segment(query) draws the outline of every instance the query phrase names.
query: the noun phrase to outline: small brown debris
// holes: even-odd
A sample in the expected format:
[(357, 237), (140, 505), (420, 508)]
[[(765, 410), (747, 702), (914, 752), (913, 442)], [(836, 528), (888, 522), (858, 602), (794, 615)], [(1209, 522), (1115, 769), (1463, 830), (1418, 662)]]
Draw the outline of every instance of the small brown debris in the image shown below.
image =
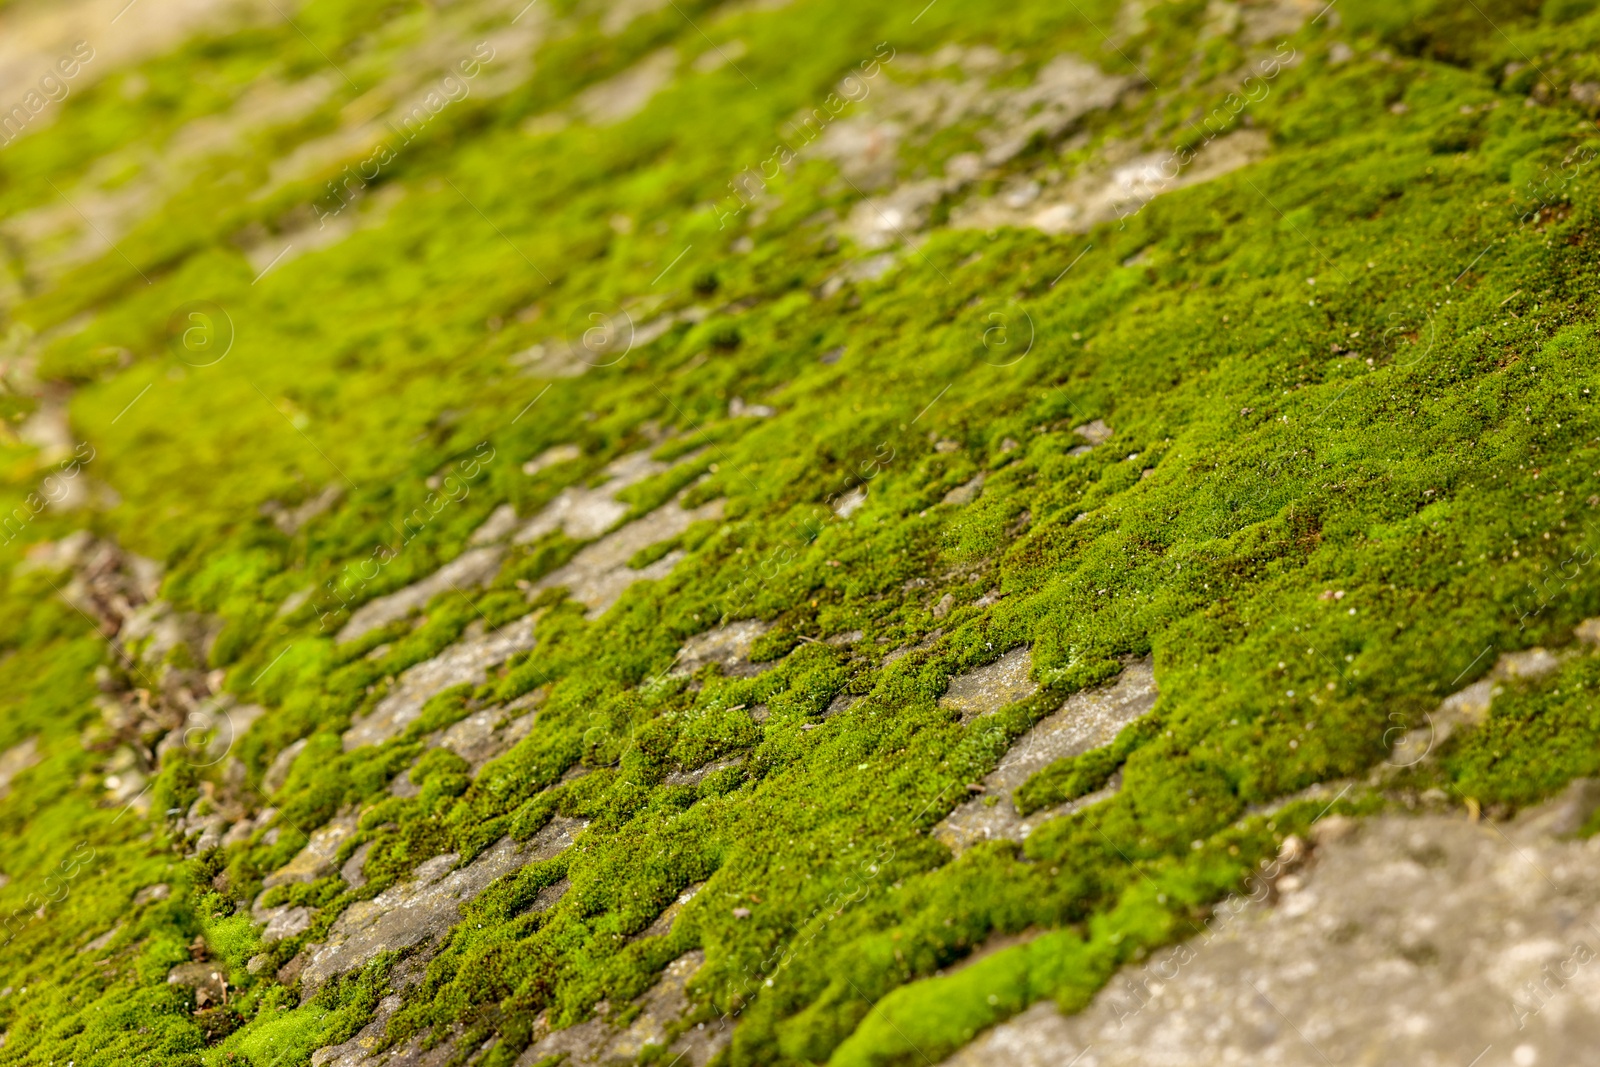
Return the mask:
[(1358, 825), (1355, 819), (1343, 815), (1335, 814), (1317, 821), (1308, 831), (1313, 843), (1318, 847), (1347, 839), (1355, 833)]
[(1297, 835), (1291, 834), (1285, 839), (1280, 847), (1278, 858), (1283, 865), (1290, 866), (1300, 863), (1308, 856), (1309, 849), (1305, 841)]

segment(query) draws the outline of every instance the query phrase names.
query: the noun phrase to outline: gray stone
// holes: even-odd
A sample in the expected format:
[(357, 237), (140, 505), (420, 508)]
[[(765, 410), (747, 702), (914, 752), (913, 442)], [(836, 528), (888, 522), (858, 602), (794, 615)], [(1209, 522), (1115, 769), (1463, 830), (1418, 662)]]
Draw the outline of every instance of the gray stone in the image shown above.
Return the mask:
[(630, 941), (650, 937), (664, 936), (671, 932), (672, 925), (685, 906), (695, 897), (704, 886), (702, 881), (690, 885), (643, 930), (633, 936)]
[(30, 737), (0, 754), (0, 800), (9, 793), (11, 784), (16, 775), (39, 762), (38, 737)]
[(1102, 444), (1109, 440), (1113, 434), (1112, 428), (1101, 419), (1096, 419), (1074, 428), (1073, 433), (1080, 437), (1091, 446)]
[(280, 790), (286, 782), (294, 762), (307, 745), (309, 739), (301, 738), (287, 746), (276, 755), (263, 776), (262, 785), (263, 793), (270, 796)]
[(630, 117), (643, 109), (653, 96), (671, 81), (680, 59), (672, 48), (663, 48), (656, 51), (621, 73), (585, 89), (576, 96), (574, 103), (579, 114), (593, 125), (609, 125)]
[(453, 589), (464, 590), (485, 584), (498, 572), (503, 551), (499, 546), (489, 545), (469, 549), (427, 577), (400, 590), (374, 599), (358, 608), (338, 633), (337, 640), (341, 643), (353, 640), (374, 629), (405, 618), (426, 605), (434, 596)]
[(586, 606), (588, 618), (598, 618), (630, 587), (640, 581), (665, 578), (684, 556), (682, 550), (673, 550), (642, 568), (630, 568), (627, 563), (637, 552), (681, 535), (694, 522), (721, 518), (723, 502), (718, 499), (691, 510), (684, 509), (678, 501), (671, 501), (579, 550), (572, 559), (537, 582), (536, 589), (565, 587), (573, 598)]
[(455, 868), (460, 858), (455, 853), (438, 856), (419, 865), (411, 879), (388, 889), (371, 900), (355, 902), (334, 922), (325, 943), (307, 947), (299, 974), (308, 995), (329, 978), (362, 966), (380, 952), (422, 946), (435, 947), (459, 918), (461, 905), (477, 896), (494, 880), (529, 863), (549, 858), (568, 847), (587, 822), (558, 816), (526, 843), (503, 838), (465, 867)]
[(194, 989), (197, 1008), (223, 1002), (228, 987), (224, 965), (214, 962), (190, 962), (175, 966), (169, 973), (168, 984), (186, 986)]
[(1006, 653), (993, 662), (953, 678), (939, 702), (941, 706), (959, 711), (961, 723), (969, 723), (980, 716), (992, 713), (1005, 706), (1030, 697), (1039, 689), (1031, 677), (1031, 650), (1024, 646)]
[(525, 651), (534, 645), (535, 615), (526, 615), (491, 633), (484, 633), (480, 620), (469, 625), (466, 636), (427, 661), (414, 665), (401, 674), (391, 691), (382, 698), (370, 713), (355, 721), (343, 736), (344, 750), (350, 751), (363, 745), (379, 744), (398, 736), (419, 716), (427, 700), (445, 689), (462, 684), (478, 685), (487, 680), (489, 670), (517, 652)]
[(170, 897), (170, 886), (165, 883), (158, 883), (153, 885), (144, 887), (137, 891), (133, 899), (134, 906), (141, 906), (153, 902), (164, 901)]
[(430, 1051), (422, 1047), (425, 1034), (392, 1050), (375, 1051), (383, 1041), (390, 1021), (403, 1005), (405, 994), (423, 979), (427, 964), (416, 954), (401, 959), (389, 973), (389, 986), (392, 992), (380, 1000), (370, 1021), (352, 1038), (338, 1045), (321, 1048), (311, 1054), (312, 1067), (406, 1067), (442, 1065), (454, 1051), (454, 1043), (448, 1040)]
[(768, 669), (774, 664), (751, 664), (748, 658), (752, 643), (770, 630), (770, 624), (756, 619), (746, 619), (731, 622), (687, 639), (678, 654), (671, 671), (674, 675), (690, 675), (709, 664), (718, 664), (725, 675), (740, 677), (752, 677)]
[[(1501, 654), (1485, 676), (1443, 699), (1435, 711), (1423, 715), (1421, 721), (1400, 723), (1385, 769), (1385, 773), (1392, 774), (1430, 758), (1439, 747), (1459, 729), (1479, 725), (1487, 719), (1493, 701), (1507, 683), (1545, 677), (1557, 670), (1567, 657), (1536, 646), (1529, 649)], [(1575, 632), (1582, 641), (1586, 623), (1580, 624)]]
[(980, 472), (967, 482), (947, 492), (942, 499), (942, 503), (959, 506), (969, 504), (979, 496), (985, 481), (985, 472)]
[(433, 743), (438, 747), (447, 748), (467, 761), (474, 773), (489, 761), (509, 750), (530, 733), (537, 717), (537, 711), (524, 711), (543, 700), (544, 690), (536, 690), (506, 705), (473, 713), (442, 731)]
[(721, 770), (739, 766), (744, 762), (744, 756), (738, 755), (710, 761), (696, 768), (671, 772), (663, 780), (663, 785), (676, 786), (692, 786), (697, 785), (711, 774)]
[(982, 780), (986, 793), (964, 802), (934, 828), (933, 836), (958, 854), (979, 841), (994, 839), (1024, 840), (1041, 822), (1087, 805), (1111, 793), (1110, 789), (1082, 798), (1064, 807), (1036, 812), (1026, 818), (1017, 813), (1012, 795), (1027, 779), (1056, 760), (1109, 744), (1124, 727), (1149, 711), (1158, 697), (1151, 658), (1127, 666), (1112, 685), (1072, 693), (1057, 711), (1043, 719), (1013, 744), (994, 771)]
[(668, 465), (652, 460), (647, 452), (638, 452), (619, 457), (604, 468), (605, 481), (597, 487), (575, 486), (564, 489), (514, 536), (514, 541), (519, 544), (531, 542), (558, 530), (574, 540), (587, 541), (599, 537), (618, 523), (629, 511), (628, 505), (616, 500), (616, 494), (646, 478), (665, 471)]
[(495, 543), (502, 540), (514, 532), (518, 525), (518, 519), (515, 508), (509, 504), (502, 504), (496, 508), (480, 527), (469, 537), (469, 545), (475, 546)]
[(372, 842), (368, 841), (359, 845), (340, 868), (340, 876), (350, 889), (361, 889), (368, 881), (364, 873), (365, 862), (370, 852)]
[(1577, 833), (1600, 806), (1600, 779), (1583, 778), (1572, 781), (1556, 798), (1520, 816), (1517, 823), (1524, 836), (1564, 838)]
[(119, 922), (109, 930), (89, 941), (78, 950), (78, 954), (97, 953), (109, 946), (123, 927)]
[[(563, 1064), (633, 1063), (646, 1044), (667, 1045), (666, 1027), (683, 1016), (690, 1008), (685, 986), (704, 961), (704, 952), (693, 950), (668, 965), (654, 986), (637, 1000), (638, 1013), (625, 1028), (611, 1023), (609, 1005), (602, 1001), (592, 1018), (561, 1030), (550, 1031), (545, 1016), (536, 1021), (535, 1032), (541, 1035), (516, 1061), (516, 1067), (531, 1067), (553, 1056), (564, 1054)], [(725, 1047), (732, 1034), (729, 1025), (690, 1029), (668, 1045), (666, 1062), (685, 1067), (703, 1065)]]
[(1186, 1067), (1237, 1064), (1325, 1067), (1329, 1064), (1404, 1064), (1424, 1067), (1590, 1063), (1600, 1035), (1600, 840), (1558, 841), (1537, 834), (1543, 810), (1505, 828), (1444, 816), (1385, 816), (1358, 824), (1346, 819), (1327, 832), (1314, 825), (1312, 863), (1280, 878), (1260, 903), (1231, 899), (1186, 943), (1162, 951), (1116, 977), (1082, 1014), (1065, 1018), (1047, 1001), (992, 1029), (947, 1061), (948, 1067)]
[(313, 914), (309, 907), (298, 906), (276, 911), (268, 922), (261, 935), (262, 942), (269, 945), (298, 935), (310, 928)]
[(335, 818), (324, 826), (311, 833), (306, 844), (288, 864), (267, 876), (263, 882), (264, 889), (291, 883), (309, 883), (332, 872), (334, 860), (339, 848), (356, 830), (358, 818), (354, 812), (348, 812)]

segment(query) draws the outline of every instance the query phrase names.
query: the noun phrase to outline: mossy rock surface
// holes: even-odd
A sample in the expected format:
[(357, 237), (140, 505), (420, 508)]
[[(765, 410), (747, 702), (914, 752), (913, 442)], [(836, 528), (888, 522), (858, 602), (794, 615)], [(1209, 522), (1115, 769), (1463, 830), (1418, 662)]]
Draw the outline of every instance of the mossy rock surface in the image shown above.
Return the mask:
[[(1425, 792), (1499, 820), (1600, 772), (1586, 617), (1600, 615), (1600, 429), (1595, 331), (1600, 13), (1590, 2), (1251, 4), (853, 3), (362, 2), (167, 9), (0, 0), (11, 122), (0, 157), (0, 1064), (308, 1064), (316, 1049), (445, 1048), (462, 1064), (528, 1063), (548, 1032), (610, 1018), (639, 1062), (921, 1064), (1041, 1001), (1081, 1009), (1118, 969), (1171, 942), (1326, 810), (1361, 813)], [(1037, 815), (1116, 783), (1103, 799), (954, 855), (934, 832), (1040, 721), (1149, 656), (1161, 697), (1111, 741), (1044, 767), (998, 801)], [(304, 967), (375, 905), (451, 877), (472, 892), (433, 913), (427, 938), (374, 946), (336, 973)], [(932, 984), (981, 947), (1026, 938)]]

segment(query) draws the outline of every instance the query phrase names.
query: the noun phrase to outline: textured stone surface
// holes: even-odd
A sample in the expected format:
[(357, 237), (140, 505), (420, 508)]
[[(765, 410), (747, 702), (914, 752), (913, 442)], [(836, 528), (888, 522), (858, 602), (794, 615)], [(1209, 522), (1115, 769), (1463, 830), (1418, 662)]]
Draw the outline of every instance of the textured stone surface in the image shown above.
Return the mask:
[(309, 992), (329, 978), (361, 966), (380, 952), (439, 942), (458, 919), (461, 904), (477, 896), (494, 880), (531, 862), (552, 857), (568, 847), (587, 822), (558, 816), (525, 844), (505, 837), (466, 866), (455, 870), (459, 857), (453, 853), (435, 857), (418, 866), (411, 880), (392, 887), (371, 900), (354, 903), (334, 922), (326, 942), (306, 948), (300, 976)]
[(485, 633), (479, 620), (470, 625), (464, 638), (432, 658), (409, 668), (398, 678), (393, 689), (377, 705), (372, 712), (353, 723), (343, 736), (344, 749), (348, 751), (365, 744), (378, 744), (400, 735), (420, 714), (425, 702), (440, 691), (463, 683), (480, 684), (487, 680), (489, 669), (505, 661), (510, 656), (534, 646), (535, 615), (527, 615), (493, 632)]
[(262, 790), (265, 795), (276, 793), (286, 782), (294, 762), (309, 743), (307, 738), (301, 738), (288, 745), (277, 754), (263, 775)]
[(308, 883), (331, 872), (337, 850), (356, 829), (357, 815), (352, 812), (337, 817), (311, 834), (307, 843), (288, 864), (267, 876), (262, 884), (266, 888), (297, 882)]
[(641, 111), (654, 95), (668, 84), (678, 64), (678, 55), (670, 48), (656, 51), (625, 71), (580, 93), (575, 102), (579, 114), (594, 125), (605, 125), (621, 121)]
[[(506, 706), (486, 709), (472, 714), (445, 729), (437, 738), (437, 745), (451, 750), (468, 762), (474, 773), (490, 760), (507, 751), (530, 733), (537, 717), (537, 711), (523, 710), (538, 701), (523, 697)], [(542, 698), (542, 690), (528, 696)]]
[(405, 618), (414, 611), (419, 610), (437, 594), (454, 589), (464, 590), (478, 586), (490, 580), (499, 569), (503, 549), (495, 544), (469, 549), (427, 577), (393, 593), (372, 600), (358, 608), (338, 633), (338, 642), (348, 642), (374, 629)]
[(193, 988), (197, 1007), (220, 1003), (224, 1000), (228, 986), (226, 978), (226, 965), (213, 961), (199, 961), (176, 965), (168, 974), (168, 984), (185, 986)]
[(1582, 782), (1567, 795), (1503, 827), (1450, 815), (1386, 816), (1363, 823), (1331, 818), (1313, 828), (1319, 842), (1308, 867), (1278, 879), (1270, 903), (1227, 902), (1196, 937), (1118, 975), (1082, 1014), (1065, 1018), (1046, 1002), (989, 1031), (946, 1062), (951, 1067), (1205, 1067), (1236, 1064), (1281, 1067), (1399, 1064), (1432, 1067), (1567, 1065), (1591, 1062), (1600, 1041), (1600, 840), (1553, 840), (1549, 831), (1572, 825), (1577, 809), (1592, 810), (1596, 790)]
[(634, 570), (627, 562), (639, 551), (678, 536), (694, 522), (721, 518), (723, 501), (716, 500), (687, 511), (676, 501), (671, 501), (580, 550), (571, 560), (539, 581), (536, 588), (566, 587), (573, 598), (587, 607), (589, 618), (599, 617), (635, 582), (664, 578), (685, 555), (680, 549), (672, 551), (644, 567)]
[(11, 782), (16, 775), (37, 763), (39, 758), (38, 751), (37, 738), (30, 738), (0, 753), (0, 800), (9, 793)]
[(1011, 794), (1032, 775), (1058, 759), (1110, 743), (1123, 727), (1151, 709), (1158, 696), (1150, 658), (1127, 666), (1113, 684), (1072, 694), (1058, 710), (1036, 724), (1011, 747), (994, 771), (982, 780), (987, 792), (962, 804), (934, 828), (934, 836), (958, 854), (977, 841), (1002, 838), (1021, 841), (1043, 821), (1101, 798), (1100, 792), (1060, 808), (1036, 812), (1026, 818), (1017, 813)]
[(748, 658), (752, 643), (770, 629), (770, 624), (756, 619), (734, 621), (689, 638), (681, 648), (672, 668), (674, 674), (692, 674), (708, 664), (715, 663), (720, 665), (724, 674), (732, 676), (753, 676), (768, 668), (773, 664), (751, 664)]
[[(1436, 710), (1423, 716), (1422, 722), (1403, 722), (1387, 763), (1391, 770), (1403, 769), (1430, 757), (1457, 729), (1482, 723), (1488, 715), (1493, 700), (1503, 689), (1507, 681), (1534, 679), (1550, 674), (1559, 668), (1566, 656), (1539, 647), (1499, 655), (1487, 675), (1443, 699)], [(1584, 627), (1594, 620), (1580, 624), (1575, 633), (1582, 639)]]
[(304, 905), (275, 911), (261, 934), (262, 944), (271, 944), (297, 935), (309, 929), (312, 919), (312, 910)]
[(993, 662), (953, 678), (939, 703), (960, 713), (961, 721), (965, 723), (1033, 695), (1039, 687), (1031, 679), (1031, 649), (1019, 648), (1008, 652)]
[(666, 470), (666, 464), (652, 460), (645, 451), (621, 456), (607, 465), (603, 472), (605, 479), (599, 487), (577, 486), (565, 488), (514, 536), (516, 543), (528, 543), (558, 530), (574, 540), (591, 540), (605, 533), (626, 515), (629, 507), (614, 498), (618, 492), (648, 477)]
[(389, 985), (392, 992), (380, 1000), (370, 1021), (352, 1038), (338, 1045), (324, 1047), (311, 1054), (312, 1067), (378, 1067), (381, 1063), (394, 1067), (419, 1067), (443, 1063), (454, 1051), (453, 1043), (448, 1041), (431, 1050), (422, 1049), (421, 1037), (385, 1051), (375, 1051), (384, 1039), (389, 1022), (403, 1005), (406, 993), (425, 976), (426, 964), (420, 957), (413, 955), (400, 960), (390, 972)]
[(712, 773), (742, 765), (744, 761), (744, 755), (736, 755), (710, 761), (695, 768), (670, 772), (663, 780), (663, 785), (692, 786), (697, 785)]
[[(695, 949), (667, 966), (656, 984), (639, 999), (640, 1011), (625, 1028), (611, 1024), (609, 1006), (602, 1004), (603, 1012), (571, 1027), (551, 1032), (543, 1016), (536, 1025), (536, 1032), (542, 1029), (546, 1032), (517, 1059), (516, 1067), (530, 1067), (558, 1054), (564, 1054), (566, 1065), (632, 1063), (646, 1044), (665, 1044), (667, 1025), (684, 1015), (690, 1005), (685, 992), (687, 982), (704, 962), (704, 953)], [(732, 1029), (712, 1026), (689, 1030), (670, 1045), (665, 1059), (659, 1062), (700, 1067), (726, 1045)]]

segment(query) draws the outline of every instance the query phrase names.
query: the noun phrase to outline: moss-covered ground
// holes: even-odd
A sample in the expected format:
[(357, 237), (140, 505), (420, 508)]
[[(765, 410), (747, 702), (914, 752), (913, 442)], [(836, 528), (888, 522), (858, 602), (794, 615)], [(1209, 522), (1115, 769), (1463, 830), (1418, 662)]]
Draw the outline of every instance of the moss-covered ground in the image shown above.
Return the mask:
[[(293, 146), (330, 133), (444, 21), (486, 39), (520, 8), (317, 0), (292, 14), (199, 38), (72, 92), (48, 126), (0, 149), (0, 212), (12, 219), (138, 179), (192, 122), (228, 110), (249, 83), (339, 75), (320, 104), (284, 123), (259, 125), (189, 173), (165, 173), (142, 219), (91, 256), (41, 266), (48, 249), (6, 245), (4, 509), (16, 519), (0, 552), (0, 751), (37, 737), (39, 758), (0, 801), (0, 1064), (292, 1064), (357, 1032), (384, 993), (389, 955), (302, 1000), (272, 975), (355, 899), (372, 897), (430, 857), (534, 834), (557, 812), (590, 820), (575, 849), (506, 877), (477, 900), (389, 1028), (395, 1040), (430, 1031), (486, 1065), (515, 1061), (542, 1012), (558, 1027), (645, 991), (667, 962), (701, 947), (696, 1018), (737, 1020), (725, 1064), (930, 1062), (1041, 997), (1081, 1006), (1119, 965), (1185, 933), (1324, 803), (1263, 807), (1316, 783), (1367, 778), (1406, 729), (1511, 649), (1569, 644), (1575, 623), (1600, 611), (1600, 429), (1595, 327), (1600, 14), (1580, 0), (1342, 0), (1283, 36), (1252, 42), (1199, 0), (1152, 4), (1134, 21), (1110, 2), (894, 5), (798, 0), (782, 7), (679, 0), (606, 33), (599, 7), (537, 0), (544, 29), (520, 86), (450, 104), (363, 189), (349, 236), (261, 271), (240, 249), (294, 243), (353, 154), (308, 177), (272, 177)], [(770, 184), (763, 207), (725, 219), (730, 183), (865, 62), (891, 80), (951, 42), (1016, 56), (1015, 83), (1067, 52), (1142, 86), (982, 179), (980, 193), (1057, 158), (1068, 168), (1109, 144), (1192, 149), (1216, 108), (1271, 139), (1266, 158), (1078, 235), (931, 228), (878, 279), (823, 285), (864, 253), (831, 229), (863, 195), (828, 162), (803, 155)], [(20, 564), (31, 546), (85, 527), (165, 566), (164, 600), (222, 621), (205, 666), (265, 713), (233, 747), (244, 781), (170, 751), (140, 806), (107, 804), (99, 690), (149, 686), (61, 594), (71, 574)], [(353, 607), (434, 572), (501, 503), (525, 515), (640, 448), (684, 464), (629, 491), (638, 515), (689, 485), (689, 503), (724, 499), (724, 517), (682, 534), (683, 561), (594, 619), (560, 593), (524, 594), (577, 547), (557, 534), (518, 548), (489, 586), (443, 594), (415, 619), (335, 642)], [(1510, 813), (1597, 769), (1596, 660), (1584, 656), (1498, 699), (1488, 720), (1400, 778), (1345, 793), (1348, 810), (1383, 804), (1397, 781)], [(1019, 796), (1039, 808), (1094, 790), (1121, 768), (1116, 797), (953, 859), (928, 833), (1037, 719), (1142, 654), (1153, 653), (1161, 702), (1110, 749), (1043, 772)], [(399, 741), (345, 753), (339, 735), (395, 678), (484, 620), (495, 626), (533, 610), (540, 642), (485, 684), (442, 693)], [(261, 947), (247, 904), (320, 824), (359, 805), (369, 882), (354, 890), (334, 874), (268, 898), (317, 907), (311, 930), (267, 949), (272, 967), (245, 969)], [(576, 377), (524, 373), (510, 357), (628, 306), (638, 322), (674, 314), (666, 333)], [(533, 733), (479, 773), (421, 740), (431, 729), (543, 689)], [(667, 46), (684, 62), (642, 111), (615, 124), (533, 122)], [(952, 676), (1029, 645), (1038, 695), (965, 725), (936, 702)], [(11, 431), (63, 401), (97, 496), (75, 511), (29, 503), (59, 464)], [(667, 673), (682, 642), (726, 619), (766, 619), (758, 676)], [(277, 817), (245, 840), (196, 854), (173, 818), (220, 791)], [(171, 341), (173, 312), (203, 299), (227, 311), (233, 345), (211, 365)], [(226, 1009), (196, 1013), (192, 991), (166, 981), (199, 936), (230, 976)], [(1231, 110), (1241, 74), (1285, 43), (1294, 53), (1262, 98)], [(308, 501), (333, 485), (338, 503), (289, 534), (262, 505)], [(1036, 928), (1048, 933), (940, 978), (986, 938)], [(635, 938), (689, 884), (706, 883), (667, 935)], [(271, 796), (261, 779), (278, 752), (305, 737), (306, 751)], [(665, 776), (731, 754), (744, 762), (685, 787)], [(582, 456), (524, 475), (524, 461), (569, 442)], [(534, 895), (565, 876), (572, 887), (550, 911), (529, 911)], [(1074, 429), (1099, 418), (1114, 435), (1085, 453)], [(843, 518), (829, 502), (865, 486), (865, 503)], [(972, 503), (941, 501), (985, 471)], [(402, 772), (422, 787), (409, 799), (388, 790)], [(840, 693), (863, 698), (822, 719)], [(171, 896), (133, 904), (155, 882)]]

